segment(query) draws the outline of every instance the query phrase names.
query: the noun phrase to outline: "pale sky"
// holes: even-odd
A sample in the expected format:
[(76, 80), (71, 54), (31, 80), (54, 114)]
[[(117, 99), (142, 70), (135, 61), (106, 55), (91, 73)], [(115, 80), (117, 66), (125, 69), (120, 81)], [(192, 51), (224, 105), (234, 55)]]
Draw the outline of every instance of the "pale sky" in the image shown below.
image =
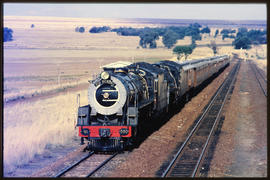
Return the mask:
[(98, 18), (152, 18), (175, 19), (203, 19), (226, 20), (267, 20), (267, 11), (265, 3), (222, 4), (218, 3), (214, 4), (203, 4), (195, 3), (191, 4), (183, 3), (60, 3), (4, 3), (3, 11), (5, 16), (46, 16), (67, 17)]

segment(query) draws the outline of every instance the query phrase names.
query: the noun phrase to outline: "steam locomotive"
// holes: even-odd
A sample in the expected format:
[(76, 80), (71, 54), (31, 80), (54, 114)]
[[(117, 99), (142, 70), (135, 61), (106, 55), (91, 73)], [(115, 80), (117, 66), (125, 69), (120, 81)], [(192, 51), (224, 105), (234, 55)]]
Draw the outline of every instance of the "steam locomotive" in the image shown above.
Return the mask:
[[(95, 151), (120, 151), (132, 144), (138, 135), (138, 127), (152, 117), (168, 112), (170, 106), (175, 105), (180, 102), (180, 99), (190, 91), (198, 86), (215, 73), (229, 65), (229, 56), (225, 55), (201, 59), (187, 61), (182, 63), (166, 60), (151, 64), (144, 62), (131, 63), (125, 62), (118, 62), (103, 66), (103, 72), (95, 79), (91, 81), (88, 91), (88, 100), (89, 104), (78, 108), (78, 114), (77, 125), (81, 139), (81, 144), (84, 144), (84, 140), (88, 141), (87, 149)], [(141, 117), (148, 117), (142, 119)]]

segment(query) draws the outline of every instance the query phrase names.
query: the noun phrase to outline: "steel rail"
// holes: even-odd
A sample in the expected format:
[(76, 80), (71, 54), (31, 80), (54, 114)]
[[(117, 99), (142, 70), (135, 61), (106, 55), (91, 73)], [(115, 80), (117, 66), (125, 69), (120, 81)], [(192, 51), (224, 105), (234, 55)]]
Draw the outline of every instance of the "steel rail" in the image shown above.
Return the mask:
[[(233, 82), (235, 81), (236, 77), (237, 76), (234, 76), (229, 88), (228, 89), (228, 90), (224, 98), (224, 101), (223, 101), (218, 113), (218, 114), (212, 127), (207, 139), (207, 141), (206, 141), (202, 151), (196, 165), (194, 169), (191, 177), (195, 177), (197, 171), (202, 160), (202, 158), (205, 153), (205, 151), (210, 141), (210, 137), (211, 138), (217, 123), (220, 117), (220, 115), (222, 111), (226, 101), (231, 88), (232, 88)], [(236, 70), (236, 73), (239, 68), (239, 65)]]
[(61, 176), (75, 167), (82, 162), (87, 159), (94, 154), (94, 151), (89, 152), (86, 156), (85, 156), (78, 161), (64, 169), (54, 176), (55, 177), (60, 177)]
[[(254, 73), (256, 79), (262, 91), (265, 96), (266, 97), (267, 97), (267, 93), (265, 89), (263, 88), (262, 84), (259, 79), (255, 71), (257, 70), (253, 69), (258, 67), (253, 67), (256, 65), (253, 64), (251, 65), (250, 61), (249, 64), (251, 68)], [(262, 76), (261, 74), (262, 79), (265, 81), (266, 84), (266, 81)]]
[(91, 176), (102, 167), (106, 164), (119, 153), (114, 153), (114, 154), (101, 163), (101, 164), (88, 174), (86, 177), (90, 177)]
[(265, 79), (265, 75), (264, 75), (260, 72), (258, 67), (256, 65), (255, 68), (258, 73), (264, 81), (266, 83), (267, 83), (267, 79)]
[(175, 154), (173, 159), (170, 163), (166, 169), (162, 174), (161, 177), (165, 177), (175, 162), (176, 160), (177, 159), (191, 137), (194, 133), (197, 128), (208, 111), (213, 104), (220, 92), (222, 90), (226, 83), (229, 79), (230, 78), (226, 78), (220, 86), (214, 95), (214, 96), (208, 105), (206, 109), (203, 113), (198, 121), (184, 142), (181, 146), (177, 153)]

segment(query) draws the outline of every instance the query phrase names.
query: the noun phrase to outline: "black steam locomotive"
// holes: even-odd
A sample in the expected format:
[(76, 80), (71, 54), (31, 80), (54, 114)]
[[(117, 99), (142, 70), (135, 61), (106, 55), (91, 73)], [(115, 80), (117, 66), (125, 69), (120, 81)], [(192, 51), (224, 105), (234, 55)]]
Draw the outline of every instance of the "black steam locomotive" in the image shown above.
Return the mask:
[[(160, 115), (160, 113), (168, 112), (168, 108), (172, 105), (179, 103), (180, 99), (190, 91), (198, 86), (203, 82), (221, 69), (226, 67), (229, 63), (229, 56), (225, 55), (178, 63), (173, 61), (164, 60), (154, 64), (143, 62), (133, 63), (121, 62), (113, 63), (103, 67), (104, 71), (95, 80), (91, 81), (88, 91), (88, 99), (89, 105), (79, 107), (78, 112), (77, 126), (79, 127), (79, 133), (82, 145), (86, 139), (88, 142), (88, 149), (96, 151), (115, 151), (122, 150), (136, 139), (139, 125), (144, 123), (145, 119)], [(142, 117), (147, 117), (142, 120)]]

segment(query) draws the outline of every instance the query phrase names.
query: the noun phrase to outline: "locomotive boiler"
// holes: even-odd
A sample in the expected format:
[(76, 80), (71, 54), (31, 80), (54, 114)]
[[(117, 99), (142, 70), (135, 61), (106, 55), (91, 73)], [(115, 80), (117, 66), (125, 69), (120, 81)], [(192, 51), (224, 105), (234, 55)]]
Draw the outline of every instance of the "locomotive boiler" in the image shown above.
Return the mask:
[(189, 91), (195, 88), (221, 69), (225, 68), (229, 63), (229, 56), (225, 55), (223, 56), (218, 56), (197, 60), (193, 60), (182, 63), (166, 60), (153, 64), (142, 62), (133, 63), (123, 62), (118, 62), (107, 65), (103, 67), (103, 72), (95, 79), (90, 82), (88, 93), (88, 100), (89, 104), (85, 106), (79, 107), (77, 123), (82, 145), (86, 139), (88, 144), (87, 149), (95, 151), (120, 151), (132, 144), (136, 139), (140, 125), (146, 123), (147, 119), (152, 118), (168, 111), (170, 106), (179, 103), (181, 98), (189, 93)]

